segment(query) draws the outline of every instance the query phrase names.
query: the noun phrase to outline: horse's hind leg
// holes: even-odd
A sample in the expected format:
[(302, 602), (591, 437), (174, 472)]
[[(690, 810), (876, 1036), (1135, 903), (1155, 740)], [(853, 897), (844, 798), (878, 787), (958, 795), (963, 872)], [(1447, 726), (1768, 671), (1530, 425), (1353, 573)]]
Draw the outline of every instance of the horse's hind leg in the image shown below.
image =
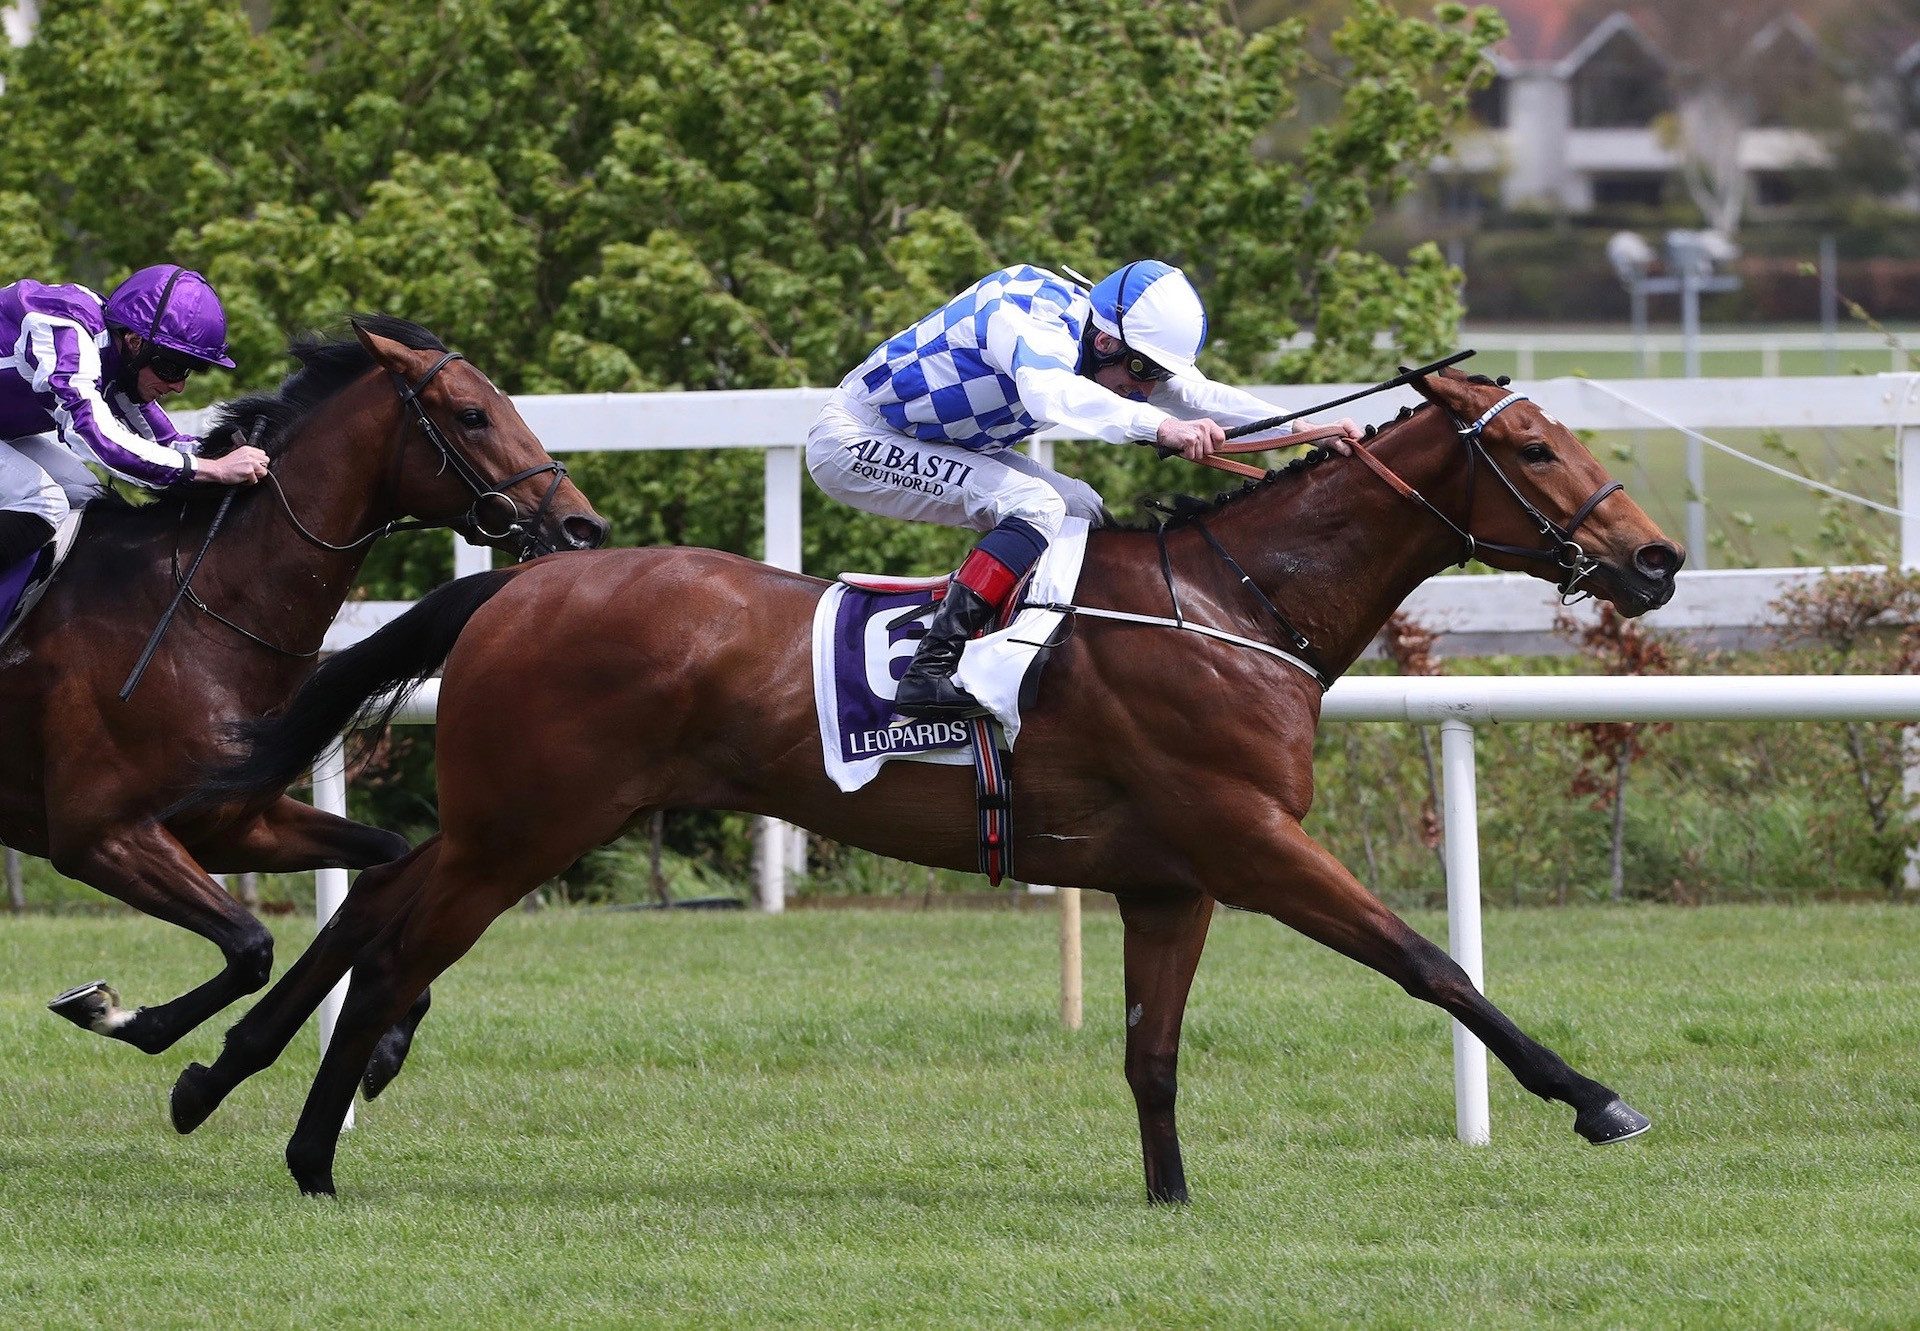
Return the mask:
[[(399, 860), (411, 851), (406, 839), (395, 833), (364, 825), (283, 796), (242, 832), (201, 858), (215, 872), (227, 868), (225, 860), (233, 860), (233, 868), (298, 871), (330, 867), (365, 869)], [(419, 1025), (431, 1003), (425, 993), (401, 1021), (384, 1034), (370, 1062), (364, 1084), (368, 1099), (374, 1099), (400, 1073)]]
[(1574, 1071), (1561, 1057), (1528, 1037), (1482, 994), (1449, 955), (1409, 927), (1356, 880), (1341, 864), (1288, 818), (1273, 839), (1252, 850), (1243, 846), (1206, 879), (1216, 898), (1229, 904), (1266, 913), (1312, 938), (1390, 977), (1415, 997), (1442, 1008), (1472, 1031), (1509, 1069), (1523, 1087), (1541, 1098), (1565, 1102), (1576, 1110), (1575, 1130), (1596, 1145), (1623, 1140), (1646, 1130), (1650, 1121), (1627, 1105), (1611, 1089)]
[(1212, 899), (1196, 892), (1166, 898), (1118, 897), (1125, 928), (1126, 1076), (1138, 1110), (1147, 1191), (1151, 1202), (1187, 1202), (1188, 1196), (1175, 1120), (1176, 1071), (1181, 1025), (1190, 987), (1204, 945), (1213, 907)]
[(153, 1054), (163, 1051), (215, 1013), (266, 983), (272, 967), (273, 940), (266, 928), (207, 875), (163, 827), (149, 822), (96, 839), (71, 835), (66, 842), (83, 848), (76, 851), (54, 844), (52, 860), (60, 870), (156, 918), (188, 929), (219, 946), (226, 963), (218, 975), (167, 1003), (130, 1012), (119, 1007), (117, 994), (103, 981), (75, 987), (49, 1003), (50, 1009), (76, 1024)]
[[(362, 871), (338, 911), (276, 984), (227, 1034), (222, 1051), (211, 1067), (193, 1063), (181, 1073), (170, 1096), (170, 1111), (175, 1129), (185, 1134), (197, 1128), (241, 1081), (272, 1064), (352, 964), (357, 953), (398, 914), (421, 883), (439, 850), (439, 837), (433, 837), (398, 861)], [(424, 1013), (425, 994), (416, 1008)]]

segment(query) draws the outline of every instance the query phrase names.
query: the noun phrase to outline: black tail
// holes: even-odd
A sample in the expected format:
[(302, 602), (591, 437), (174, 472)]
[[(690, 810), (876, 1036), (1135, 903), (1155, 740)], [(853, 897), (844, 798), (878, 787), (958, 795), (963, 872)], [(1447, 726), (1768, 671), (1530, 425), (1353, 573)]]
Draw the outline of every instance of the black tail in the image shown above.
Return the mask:
[(331, 657), (314, 673), (280, 714), (235, 726), (229, 736), (246, 746), (242, 756), (206, 774), (198, 790), (168, 813), (220, 803), (230, 799), (283, 790), (299, 777), (333, 738), (357, 723), (385, 726), (407, 692), (430, 676), (445, 660), (469, 620), (521, 570), (509, 568), (472, 575), (438, 588), (396, 619), (354, 646)]

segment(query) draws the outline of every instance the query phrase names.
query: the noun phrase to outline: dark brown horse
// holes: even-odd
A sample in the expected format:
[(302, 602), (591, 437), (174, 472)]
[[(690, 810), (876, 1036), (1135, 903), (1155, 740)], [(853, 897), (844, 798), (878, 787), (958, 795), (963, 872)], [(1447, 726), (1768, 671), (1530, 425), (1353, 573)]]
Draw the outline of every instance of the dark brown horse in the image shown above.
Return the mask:
[[(178, 818), (160, 817), (220, 757), (227, 728), (281, 706), (310, 673), (323, 635), (344, 601), (373, 539), (405, 516), (516, 551), (599, 545), (607, 529), (500, 390), (420, 327), (373, 315), (355, 322), (357, 341), (299, 343), (300, 368), (274, 394), (244, 398), (220, 412), (208, 440), (255, 434), (273, 458), (270, 480), (245, 493), (206, 487), (137, 508), (102, 499), (57, 580), (0, 659), (0, 843), (49, 858), (61, 872), (216, 944), (226, 963), (215, 977), (168, 1003), (126, 1012), (103, 982), (81, 986), (56, 1000), (55, 1010), (78, 1024), (153, 1054), (269, 978), (274, 943), (267, 929), (208, 876), (210, 872), (367, 868), (407, 853), (403, 837), (320, 812), (275, 790)], [(229, 492), (235, 499), (162, 643), (128, 702), (116, 696)]]
[[(279, 722), (257, 732), (250, 761), (215, 791), (282, 785), (369, 699), (445, 660), (437, 752), (442, 830), (402, 861), (363, 873), (339, 914), (269, 994), (232, 1029), (214, 1067), (189, 1066), (172, 1092), (175, 1127), (190, 1132), (242, 1078), (267, 1065), (350, 964), (353, 985), (286, 1155), (303, 1192), (330, 1193), (338, 1128), (379, 1034), (511, 904), (656, 807), (724, 808), (778, 816), (848, 844), (926, 864), (971, 870), (977, 861), (971, 776), (962, 769), (896, 762), (857, 794), (842, 794), (824, 775), (809, 667), (809, 623), (825, 584), (718, 552), (661, 548), (604, 552), (474, 576), (437, 591), (404, 618), (322, 668)], [(1183, 1010), (1215, 902), (1266, 913), (1378, 971), (1467, 1024), (1534, 1094), (1574, 1106), (1576, 1131), (1595, 1143), (1636, 1135), (1648, 1120), (1517, 1029), (1442, 950), (1412, 931), (1304, 832), (1321, 689), (1306, 672), (1254, 650), (1190, 633), (1081, 617), (1026, 718), (1016, 753), (1016, 861), (1037, 881), (1102, 889), (1117, 896), (1125, 925), (1126, 1073), (1138, 1106), (1149, 1197), (1167, 1202), (1187, 1196), (1174, 1119), (1176, 1055)], [(1370, 447), (1392, 478), (1354, 458), (1330, 460), (1255, 484), (1167, 534), (1171, 573), (1187, 618), (1247, 637), (1274, 639), (1273, 613), (1231, 570), (1214, 541), (1296, 625), (1327, 672), (1347, 669), (1415, 585), (1476, 549), (1487, 562), (1578, 585), (1635, 616), (1668, 600), (1683, 556), (1559, 423), (1494, 384), (1447, 373), (1418, 384), (1432, 404), (1379, 431)], [(1161, 615), (1172, 611), (1154, 532), (1101, 530), (1089, 537), (1077, 604)]]

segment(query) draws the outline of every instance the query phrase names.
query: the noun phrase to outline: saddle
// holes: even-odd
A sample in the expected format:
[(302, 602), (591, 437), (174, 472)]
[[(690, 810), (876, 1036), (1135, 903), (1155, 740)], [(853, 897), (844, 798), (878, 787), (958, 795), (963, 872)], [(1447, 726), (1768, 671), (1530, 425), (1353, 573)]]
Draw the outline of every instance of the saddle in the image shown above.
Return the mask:
[(69, 513), (48, 543), (10, 569), (0, 570), (0, 646), (4, 646), (45, 592), (73, 547), (84, 518), (85, 509)]
[(910, 578), (844, 573), (822, 598), (813, 623), (816, 702), (826, 773), (842, 791), (855, 792), (876, 776), (885, 762), (900, 759), (974, 766), (980, 826), (980, 869), (996, 884), (1011, 872), (1011, 788), (1008, 771), (1023, 708), (1030, 707), (1052, 642), (1077, 580), (1085, 542), (1085, 523), (1074, 523), (1050, 548), (1031, 574), (1031, 585), (1017, 588), (999, 625), (970, 642), (956, 677), (992, 714), (968, 720), (898, 722), (891, 709), (894, 689), (950, 579), (944, 576)]

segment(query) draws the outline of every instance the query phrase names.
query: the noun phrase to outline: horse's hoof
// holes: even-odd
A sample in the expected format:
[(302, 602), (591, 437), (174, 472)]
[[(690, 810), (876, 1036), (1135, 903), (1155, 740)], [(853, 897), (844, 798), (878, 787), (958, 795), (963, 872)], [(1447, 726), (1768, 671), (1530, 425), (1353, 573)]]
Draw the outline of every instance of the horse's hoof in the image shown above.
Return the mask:
[(198, 1063), (191, 1063), (180, 1075), (169, 1095), (169, 1109), (173, 1128), (181, 1135), (189, 1134), (206, 1121), (223, 1100), (223, 1094), (218, 1091), (212, 1070)]
[(305, 1152), (290, 1144), (285, 1155), (286, 1163), (302, 1195), (332, 1197), (336, 1195), (331, 1169), (331, 1160), (308, 1160)]
[(1651, 1120), (1617, 1097), (1600, 1108), (1581, 1112), (1576, 1119), (1575, 1130), (1591, 1144), (1602, 1145), (1625, 1141), (1646, 1132), (1651, 1127)]
[(119, 1009), (119, 996), (103, 979), (68, 989), (48, 1004), (49, 1010), (83, 1028), (104, 1035), (112, 1035), (117, 1026), (124, 1023), (130, 1016)]

